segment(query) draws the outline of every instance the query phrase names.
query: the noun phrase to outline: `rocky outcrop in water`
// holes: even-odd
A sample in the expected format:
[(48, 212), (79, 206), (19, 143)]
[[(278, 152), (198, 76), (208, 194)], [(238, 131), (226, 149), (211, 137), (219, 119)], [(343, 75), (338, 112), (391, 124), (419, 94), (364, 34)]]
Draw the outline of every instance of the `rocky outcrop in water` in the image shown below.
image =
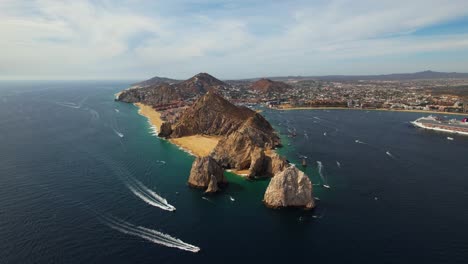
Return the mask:
[(278, 173), (273, 177), (268, 186), (264, 196), (264, 202), (267, 207), (275, 208), (290, 207), (303, 207), (307, 209), (312, 209), (315, 205), (312, 193), (312, 184), (309, 178), (301, 171), (294, 166), (291, 166)]
[(158, 134), (159, 137), (164, 137), (166, 138), (170, 136), (172, 132), (172, 126), (170, 122), (163, 122), (160, 128), (160, 130)]
[(245, 121), (241, 128), (222, 139), (215, 148), (213, 152), (213, 158), (222, 166), (226, 168), (232, 168), (238, 170), (249, 169), (251, 164), (253, 151), (257, 148), (261, 148), (265, 150), (271, 149), (279, 145), (280, 141), (279, 138), (269, 123), (260, 114), (254, 113), (256, 114)]
[[(198, 157), (194, 162), (191, 169), (190, 174), (188, 181), (189, 186), (200, 188), (207, 188), (211, 191), (212, 190), (217, 190), (218, 185), (226, 183), (224, 176), (223, 168), (211, 157), (207, 156), (205, 157)], [(214, 176), (215, 180), (212, 179)]]
[(219, 190), (217, 180), (217, 178), (213, 175), (210, 176), (210, 181), (208, 186), (205, 192), (206, 193), (214, 193), (218, 191)]

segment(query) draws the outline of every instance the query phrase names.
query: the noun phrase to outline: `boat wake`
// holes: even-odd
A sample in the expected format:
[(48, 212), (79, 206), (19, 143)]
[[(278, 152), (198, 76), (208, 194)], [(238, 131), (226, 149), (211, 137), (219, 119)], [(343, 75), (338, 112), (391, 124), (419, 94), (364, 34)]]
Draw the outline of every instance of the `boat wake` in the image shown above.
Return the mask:
[(115, 129), (113, 129), (116, 134), (117, 135), (121, 138), (125, 137), (124, 136), (124, 134), (120, 132)]
[(137, 180), (129, 177), (127, 181), (125, 183), (126, 185), (133, 194), (148, 204), (168, 211), (174, 211), (177, 209), (176, 208), (167, 202), (167, 200), (157, 194)]
[(207, 197), (203, 196), (201, 197), (202, 199), (214, 204), (214, 202), (210, 199)]
[(392, 158), (395, 159), (395, 157), (388, 151), (386, 151), (386, 155), (387, 155)]
[(107, 216), (101, 215), (100, 220), (111, 228), (118, 231), (122, 232), (122, 233), (139, 237), (156, 244), (179, 249), (196, 253), (200, 251), (200, 248), (194, 245), (185, 242), (179, 239), (155, 230), (147, 228), (141, 226), (137, 226), (120, 219), (111, 216)]
[(330, 188), (326, 179), (324, 176), (323, 171), (323, 165), (321, 161), (317, 161), (318, 169), (319, 174), (322, 180), (322, 186), (326, 188)]
[(338, 168), (341, 168), (341, 163), (338, 161), (336, 161), (336, 164)]
[(62, 106), (70, 108), (77, 109), (81, 108), (81, 105), (78, 105), (74, 103), (68, 102), (56, 102), (56, 104)]

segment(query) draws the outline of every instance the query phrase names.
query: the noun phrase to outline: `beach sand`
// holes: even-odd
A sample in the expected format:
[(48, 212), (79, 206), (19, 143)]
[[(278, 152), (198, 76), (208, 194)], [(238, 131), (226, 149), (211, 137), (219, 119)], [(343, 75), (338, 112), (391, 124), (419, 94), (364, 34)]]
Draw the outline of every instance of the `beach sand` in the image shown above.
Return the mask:
[[(220, 136), (193, 135), (179, 138), (169, 139), (170, 142), (178, 146), (188, 152), (196, 156), (200, 157), (209, 155), (218, 143), (221, 138)], [(150, 106), (140, 103), (134, 103), (139, 109), (139, 114), (146, 117), (152, 125), (156, 126), (157, 130), (159, 131), (163, 121), (161, 118), (161, 114), (155, 110)]]
[(160, 131), (160, 128), (163, 122), (163, 120), (161, 118), (161, 114), (152, 108), (151, 106), (140, 103), (135, 103), (134, 105), (138, 107), (139, 109), (138, 113), (143, 116), (144, 116), (149, 119), (150, 123), (155, 126), (158, 132)]
[(220, 136), (195, 135), (189, 136), (179, 138), (175, 138), (168, 140), (172, 143), (190, 152), (196, 156), (201, 157), (209, 155), (216, 146), (221, 138)]

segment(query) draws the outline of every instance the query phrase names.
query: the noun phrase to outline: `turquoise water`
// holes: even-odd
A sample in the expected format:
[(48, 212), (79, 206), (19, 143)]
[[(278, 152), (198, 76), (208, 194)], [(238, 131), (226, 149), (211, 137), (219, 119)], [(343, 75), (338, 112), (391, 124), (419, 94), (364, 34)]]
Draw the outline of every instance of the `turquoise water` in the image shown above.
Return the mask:
[[(294, 163), (300, 163), (299, 155), (307, 156), (309, 165), (305, 170), (315, 184), (329, 183), (330, 190), (314, 184), (314, 195), (321, 198), (315, 211), (267, 209), (261, 202), (268, 180), (248, 181), (227, 172), (230, 184), (225, 191), (217, 195), (204, 197), (203, 191), (189, 188), (186, 184), (193, 158), (173, 145), (152, 135), (147, 120), (138, 114), (133, 105), (113, 101), (113, 94), (129, 85), (123, 82), (0, 82), (0, 89), (0, 263), (198, 263), (279, 262), (309, 259), (314, 262), (339, 263), (347, 262), (376, 263), (464, 263), (468, 254), (467, 234), (468, 212), (464, 209), (468, 196), (466, 189), (468, 183), (467, 170), (468, 138), (454, 136), (455, 141), (447, 141), (446, 135), (413, 129), (408, 122), (422, 115), (413, 113), (399, 113), (332, 110), (294, 111), (283, 112), (266, 110), (262, 113), (281, 132), (285, 148), (278, 150)], [(164, 233), (200, 248), (200, 252), (196, 253), (159, 244), (143, 237), (148, 233), (129, 234), (115, 228), (115, 220)], [(131, 187), (134, 179), (164, 198), (178, 210), (171, 212), (149, 204), (133, 193)], [(284, 136), (288, 128), (295, 128), (299, 135), (292, 140)], [(318, 171), (318, 160), (323, 164), (321, 177)]]

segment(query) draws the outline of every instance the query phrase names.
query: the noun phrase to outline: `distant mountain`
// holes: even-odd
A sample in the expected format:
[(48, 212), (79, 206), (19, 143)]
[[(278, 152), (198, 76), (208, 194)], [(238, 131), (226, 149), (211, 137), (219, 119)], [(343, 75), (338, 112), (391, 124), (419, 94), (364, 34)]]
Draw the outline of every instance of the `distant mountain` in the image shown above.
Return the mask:
[(425, 71), (413, 73), (403, 73), (380, 75), (338, 75), (316, 76), (292, 76), (276, 77), (272, 77), (269, 79), (280, 81), (287, 81), (314, 80), (337, 81), (346, 81), (369, 80), (407, 80), (430, 79), (448, 79), (452, 78), (461, 79), (468, 79), (468, 73), (446, 72), (438, 72), (427, 70), (429, 71)]
[(195, 96), (202, 95), (210, 91), (219, 91), (224, 89), (230, 85), (221, 81), (207, 73), (199, 73), (189, 79), (174, 85), (179, 92), (185, 97), (189, 98)]
[(138, 87), (145, 87), (159, 85), (164, 83), (168, 84), (172, 84), (180, 82), (180, 80), (177, 80), (164, 77), (157, 77), (157, 76), (150, 79), (140, 82), (134, 84), (131, 86)]
[(263, 78), (254, 82), (250, 85), (250, 89), (264, 94), (277, 93), (281, 93), (286, 92), (289, 88), (290, 90), (291, 86), (283, 82), (277, 81), (271, 81), (273, 80)]
[[(118, 96), (117, 100), (132, 103), (140, 102), (154, 106), (170, 104), (182, 100), (199, 97), (205, 94), (209, 91), (220, 92), (226, 89), (229, 85), (206, 73), (200, 73), (187, 80), (181, 81), (165, 78), (156, 77), (133, 86), (121, 92)], [(171, 83), (166, 82), (167, 80), (176, 81)]]

